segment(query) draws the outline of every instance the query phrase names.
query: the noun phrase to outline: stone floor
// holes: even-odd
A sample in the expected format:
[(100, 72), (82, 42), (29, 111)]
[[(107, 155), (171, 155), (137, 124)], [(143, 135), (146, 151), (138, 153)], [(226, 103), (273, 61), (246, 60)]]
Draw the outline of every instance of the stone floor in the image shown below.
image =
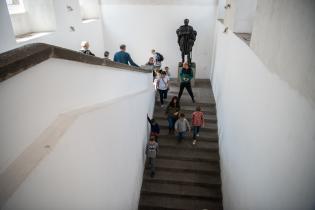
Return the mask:
[[(141, 192), (141, 196), (138, 209), (145, 210), (155, 209), (192, 210), (214, 209), (212, 210), (222, 209), (221, 180), (220, 174), (218, 144), (217, 122), (216, 115), (215, 103), (209, 80), (197, 81), (193, 90), (197, 104), (200, 104), (205, 114), (206, 127), (201, 129), (200, 134), (195, 145), (192, 144), (192, 134), (188, 134), (182, 142), (178, 143), (175, 135), (168, 135), (168, 125), (164, 111), (165, 108), (161, 108), (158, 95), (157, 94), (154, 117), (161, 127), (161, 131), (159, 139), (160, 151), (157, 157), (156, 164), (156, 174), (154, 178), (149, 177), (149, 169), (146, 163), (146, 165)], [(191, 115), (197, 105), (192, 103), (191, 98), (185, 89), (181, 101), (181, 108), (189, 122), (191, 121)], [(167, 103), (171, 100), (172, 96), (178, 96), (179, 87), (176, 81), (172, 81)]]

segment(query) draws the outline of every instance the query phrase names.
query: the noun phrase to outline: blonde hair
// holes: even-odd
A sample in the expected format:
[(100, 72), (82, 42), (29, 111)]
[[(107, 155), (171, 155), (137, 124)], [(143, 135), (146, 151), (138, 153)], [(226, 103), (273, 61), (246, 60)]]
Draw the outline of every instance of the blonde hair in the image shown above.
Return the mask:
[(89, 42), (87, 41), (82, 41), (81, 43), (81, 47), (86, 49), (89, 48)]

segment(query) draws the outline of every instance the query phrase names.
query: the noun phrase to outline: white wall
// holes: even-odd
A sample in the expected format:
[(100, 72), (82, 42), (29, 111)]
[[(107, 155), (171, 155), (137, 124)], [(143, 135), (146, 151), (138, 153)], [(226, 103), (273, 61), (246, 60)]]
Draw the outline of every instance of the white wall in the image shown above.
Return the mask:
[[(87, 23), (82, 23), (80, 13), (80, 8), (78, 0), (70, 0), (66, 1), (60, 0), (54, 0), (53, 2), (56, 21), (56, 30), (50, 34), (45, 36), (20, 43), (16, 43), (14, 33), (12, 29), (10, 17), (8, 13), (7, 7), (5, 1), (0, 1), (0, 11), (1, 17), (0, 34), (3, 43), (0, 47), (0, 53), (1, 53), (28, 43), (41, 42), (47, 43), (75, 50), (79, 50), (80, 48), (81, 41), (86, 40), (90, 41), (90, 48), (93, 53), (100, 57), (103, 57), (104, 50), (103, 33), (102, 25), (101, 20), (98, 20)], [(69, 4), (74, 10), (69, 12), (66, 7)], [(75, 31), (73, 32), (69, 29), (70, 25), (75, 27)]]
[(96, 19), (100, 18), (100, 7), (99, 0), (79, 0), (81, 14), (81, 18), (84, 20), (91, 19)]
[(215, 66), (212, 81), (217, 108), (220, 144), (221, 172), (223, 187), (223, 195), (224, 209), (260, 210), (264, 209), (277, 210), (295, 209), (300, 210), (313, 210), (315, 206), (315, 185), (314, 181), (315, 173), (315, 132), (314, 128), (315, 122), (315, 108), (306, 98), (263, 65), (259, 59), (247, 45), (240, 40), (232, 33), (223, 34), (224, 26), (217, 23), (217, 36)]
[(254, 20), (256, 12), (257, 0), (228, 0), (227, 3), (231, 4), (231, 8), (227, 9), (225, 15), (225, 23), (230, 29), (231, 30), (236, 33), (250, 33), (252, 32)]
[[(45, 142), (56, 141), (57, 145), (52, 147), (50, 152), (26, 178), (6, 204), (4, 209), (82, 209), (137, 209), (142, 179), (144, 156), (144, 146), (147, 140), (146, 113), (152, 114), (154, 99), (152, 81), (152, 75), (148, 74), (126, 71), (105, 67), (92, 65), (57, 59), (50, 59), (5, 81), (0, 84), (1, 109), (0, 130), (0, 158), (1, 174), (3, 174), (9, 165), (28, 147), (34, 147), (33, 143), (44, 131), (50, 133), (62, 126), (69, 121), (74, 121), (63, 135), (54, 140), (48, 138), (39, 140)], [(27, 162), (19, 165), (13, 170), (23, 170), (24, 166), (31, 163)], [(65, 120), (58, 121), (60, 117)], [(0, 184), (4, 184), (1, 179)]]
[(309, 0), (294, 1), (278, 0), (258, 0), (257, 15), (255, 21), (255, 25), (252, 36), (251, 47), (268, 68), (271, 72), (275, 73), (289, 84), (291, 88), (296, 90), (310, 100), (315, 107), (315, 61), (314, 57), (315, 53), (315, 29), (314, 24), (315, 12), (315, 1)]
[(213, 36), (215, 19), (217, 14), (217, 1), (207, 1), (207, 4), (196, 4), (192, 1), (191, 4), (181, 4), (178, 0), (170, 4), (167, 3), (150, 5), (142, 3), (136, 4), (123, 4), (105, 3), (108, 1), (102, 1), (102, 8), (104, 27), (104, 38), (106, 50), (110, 51), (112, 56), (119, 50), (119, 46), (123, 43), (127, 45), (127, 50), (131, 55), (134, 61), (139, 65), (145, 64), (152, 55), (150, 49), (155, 49), (163, 55), (165, 59), (163, 66), (169, 66), (172, 76), (176, 77), (178, 62), (181, 61), (181, 53), (177, 41), (176, 31), (186, 18), (190, 18), (190, 23), (198, 33), (196, 42), (193, 48), (193, 60), (197, 66), (197, 78), (209, 78), (211, 53)]
[(218, 18), (216, 19), (224, 19), (225, 15), (225, 8), (224, 8), (226, 4), (226, 0), (218, 0), (218, 10), (219, 8), (218, 14)]

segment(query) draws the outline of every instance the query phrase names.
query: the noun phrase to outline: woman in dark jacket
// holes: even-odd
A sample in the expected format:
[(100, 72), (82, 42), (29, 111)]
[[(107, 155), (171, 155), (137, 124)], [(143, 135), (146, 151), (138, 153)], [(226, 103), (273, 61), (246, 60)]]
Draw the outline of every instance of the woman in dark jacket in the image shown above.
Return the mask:
[(180, 105), (178, 99), (178, 97), (174, 96), (170, 102), (166, 109), (166, 113), (169, 126), (169, 134), (175, 133), (174, 132), (174, 127), (175, 123), (178, 118), (179, 113), (180, 109)]

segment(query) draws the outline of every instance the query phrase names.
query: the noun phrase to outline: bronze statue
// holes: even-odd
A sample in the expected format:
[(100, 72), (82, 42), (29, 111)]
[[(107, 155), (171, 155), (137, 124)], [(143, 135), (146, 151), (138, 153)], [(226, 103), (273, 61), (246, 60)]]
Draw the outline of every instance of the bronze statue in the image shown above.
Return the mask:
[(184, 20), (184, 25), (180, 26), (180, 28), (176, 31), (178, 38), (178, 43), (180, 47), (182, 58), (182, 63), (184, 63), (185, 59), (185, 55), (187, 55), (188, 63), (191, 64), (191, 57), (192, 48), (196, 39), (197, 33), (193, 28), (192, 26), (188, 25), (189, 24), (189, 20), (187, 19)]

